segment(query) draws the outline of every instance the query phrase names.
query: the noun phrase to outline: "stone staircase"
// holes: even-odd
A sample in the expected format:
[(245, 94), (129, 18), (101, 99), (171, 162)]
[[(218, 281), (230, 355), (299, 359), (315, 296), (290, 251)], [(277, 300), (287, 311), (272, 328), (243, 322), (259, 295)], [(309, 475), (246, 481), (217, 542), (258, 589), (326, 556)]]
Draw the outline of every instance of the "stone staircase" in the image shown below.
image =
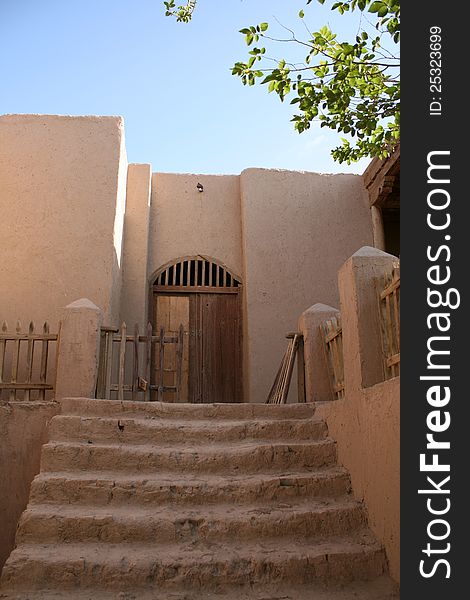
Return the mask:
[(388, 600), (399, 598), (388, 575), (385, 553), (367, 527), (363, 506), (352, 498), (348, 473), (336, 464), (336, 450), (324, 422), (315, 418), (312, 405), (268, 405), (244, 404), (184, 405), (73, 399), (63, 401), (62, 413), (50, 421), (50, 442), (43, 447), (40, 474), (33, 480), (29, 505), (21, 517), (14, 550), (3, 569), (0, 597), (12, 600), (114, 600), (337, 600)]

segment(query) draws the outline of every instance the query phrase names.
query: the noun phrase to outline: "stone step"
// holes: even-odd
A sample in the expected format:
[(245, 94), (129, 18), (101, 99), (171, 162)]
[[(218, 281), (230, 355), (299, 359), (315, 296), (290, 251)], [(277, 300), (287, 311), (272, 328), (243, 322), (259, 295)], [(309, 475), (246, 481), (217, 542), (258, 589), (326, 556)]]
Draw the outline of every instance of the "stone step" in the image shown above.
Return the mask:
[(243, 420), (194, 420), (196, 421), (162, 419), (158, 417), (135, 418), (126, 416), (122, 417), (81, 417), (77, 415), (57, 415), (51, 421), (49, 427), (49, 439), (56, 441), (108, 442), (132, 444), (152, 444), (191, 443), (234, 442), (246, 440), (260, 440), (295, 441), (324, 439), (327, 435), (327, 428), (324, 421), (316, 419), (260, 419), (255, 421)]
[(373, 580), (386, 572), (386, 559), (383, 551), (366, 529), (362, 534), (351, 537), (332, 538), (315, 543), (287, 538), (281, 542), (277, 539), (250, 543), (223, 545), (209, 543), (116, 545), (108, 544), (22, 544), (14, 550), (5, 566), (2, 579), (5, 588), (13, 586), (16, 591), (32, 591), (46, 587), (79, 588), (91, 586), (107, 590), (132, 591), (151, 586), (155, 589), (177, 591), (216, 591), (222, 585), (244, 585), (247, 581), (259, 584), (284, 582), (301, 583), (342, 583)]
[(160, 418), (193, 420), (200, 419), (204, 420), (225, 419), (245, 419), (252, 420), (261, 418), (274, 419), (301, 419), (310, 418), (314, 415), (315, 407), (314, 403), (275, 405), (248, 403), (226, 403), (200, 404), (149, 402), (138, 402), (79, 398), (68, 398), (61, 400), (62, 414), (77, 415), (118, 417), (135, 415), (143, 418), (147, 416)]
[(32, 481), (30, 502), (35, 503), (90, 504), (118, 506), (122, 504), (139, 506), (144, 505), (158, 506), (168, 503), (172, 505), (211, 504), (229, 502), (237, 504), (273, 501), (289, 501), (296, 498), (337, 497), (350, 492), (350, 477), (346, 470), (341, 467), (335, 466), (310, 472), (285, 472), (281, 474), (264, 474), (216, 475), (194, 476), (190, 478), (169, 472), (162, 472), (144, 475), (129, 474), (117, 471), (52, 472), (41, 473)]
[(290, 535), (300, 539), (344, 534), (365, 527), (365, 517), (363, 506), (351, 497), (342, 497), (334, 500), (326, 499), (309, 500), (299, 503), (273, 503), (269, 505), (234, 506), (230, 503), (210, 506), (174, 507), (138, 507), (133, 506), (107, 507), (79, 505), (44, 505), (30, 504), (21, 517), (16, 539), (17, 544), (37, 542), (42, 543), (100, 541), (115, 544), (120, 543), (163, 543), (201, 541), (213, 542), (243, 540), (256, 540)]
[(213, 444), (207, 446), (157, 446), (148, 444), (134, 445), (68, 443), (64, 442), (50, 442), (43, 446), (41, 460), (41, 471), (107, 470), (111, 469), (137, 473), (164, 471), (202, 473), (255, 473), (264, 471), (281, 472), (287, 469), (315, 469), (333, 464), (336, 459), (336, 445), (330, 438), (321, 441), (290, 443), (243, 442), (236, 445)]
[(5, 600), (222, 600), (366, 600), (399, 600), (399, 592), (397, 586), (386, 576), (381, 576), (373, 580), (365, 582), (361, 581), (337, 586), (328, 586), (296, 583), (271, 585), (266, 583), (259, 585), (221, 586), (217, 592), (197, 591), (174, 592), (143, 589), (136, 591), (118, 592), (93, 588), (68, 590), (52, 589), (34, 592), (5, 594), (0, 593), (0, 599)]

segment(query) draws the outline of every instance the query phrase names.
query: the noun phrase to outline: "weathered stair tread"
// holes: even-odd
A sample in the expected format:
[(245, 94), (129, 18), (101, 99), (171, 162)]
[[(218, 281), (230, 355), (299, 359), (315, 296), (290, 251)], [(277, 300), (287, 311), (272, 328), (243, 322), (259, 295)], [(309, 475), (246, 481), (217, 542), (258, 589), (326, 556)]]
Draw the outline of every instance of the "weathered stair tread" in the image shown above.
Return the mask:
[(209, 506), (146, 507), (77, 505), (30, 504), (22, 516), (17, 537), (17, 543), (26, 543), (38, 540), (42, 542), (74, 542), (98, 540), (113, 543), (152, 542), (174, 542), (182, 540), (227, 540), (272, 538), (286, 535), (300, 539), (313, 536), (323, 537), (345, 533), (365, 527), (365, 519), (362, 505), (349, 496), (336, 499), (312, 499), (287, 503), (275, 502), (268, 505), (244, 505), (220, 504)]
[(134, 505), (146, 504), (155, 505), (171, 502), (171, 505), (193, 503), (198, 504), (224, 502), (240, 503), (308, 496), (312, 498), (323, 496), (335, 497), (347, 493), (350, 489), (350, 476), (343, 467), (331, 466), (308, 471), (285, 471), (279, 474), (266, 473), (248, 474), (194, 474), (190, 477), (172, 472), (162, 472), (146, 474), (128, 473), (124, 471), (87, 471), (49, 472), (40, 473), (33, 481), (31, 489), (31, 499), (36, 502), (83, 503), (92, 502), (117, 505), (130, 502)]
[(140, 589), (136, 592), (109, 592), (91, 588), (87, 590), (46, 590), (29, 593), (0, 594), (1, 600), (399, 600), (399, 594), (396, 584), (387, 576), (381, 576), (374, 580), (366, 582), (354, 582), (340, 586), (318, 586), (310, 584), (300, 585), (288, 585), (278, 584), (274, 586), (267, 584), (259, 585), (224, 586), (217, 592), (212, 593), (207, 591), (165, 592)]
[(101, 416), (105, 415), (112, 416), (133, 414), (138, 415), (148, 414), (165, 418), (204, 419), (223, 419), (232, 418), (239, 419), (268, 418), (272, 419), (283, 418), (311, 418), (316, 410), (313, 403), (279, 405), (258, 403), (224, 403), (196, 404), (153, 402), (140, 402), (109, 400), (92, 400), (85, 398), (66, 398), (61, 400), (62, 414), (71, 414)]
[(337, 464), (336, 444), (328, 435), (326, 424), (315, 417), (313, 405), (254, 405), (232, 404), (194, 405), (67, 399), (62, 404), (62, 413), (51, 420), (48, 443), (42, 449), (41, 472), (33, 479), (28, 507), (21, 517), (16, 538), (16, 547), (3, 568), (0, 596), (6, 600), (356, 600), (396, 600), (398, 596), (387, 572), (385, 552), (367, 527), (364, 506), (353, 498), (349, 473)]
[(4, 586), (14, 582), (18, 591), (60, 583), (65, 588), (93, 585), (99, 587), (131, 590), (145, 582), (150, 585), (172, 589), (205, 589), (216, 591), (218, 584), (241, 585), (256, 578), (257, 583), (282, 581), (303, 582), (349, 582), (353, 580), (372, 580), (385, 573), (386, 563), (384, 552), (367, 529), (360, 534), (356, 531), (354, 536), (338, 536), (316, 542), (285, 539), (281, 545), (278, 539), (269, 539), (258, 542), (247, 541), (222, 544), (200, 542), (169, 544), (118, 544), (88, 543), (74, 544), (23, 544), (13, 551), (3, 573)]
[[(42, 447), (41, 471), (108, 468), (112, 465), (117, 469), (145, 472), (152, 472), (156, 469), (174, 469), (175, 471), (232, 472), (240, 471), (253, 473), (266, 469), (272, 471), (283, 471), (291, 465), (300, 463), (307, 468), (316, 468), (333, 463), (336, 459), (336, 445), (329, 437), (323, 440), (296, 442), (274, 442), (246, 441), (230, 446), (221, 443), (206, 445), (159, 446), (152, 444), (125, 444), (62, 442), (52, 441)], [(119, 461), (115, 460), (119, 454)]]
[(203, 442), (207, 444), (214, 442), (235, 442), (252, 439), (305, 441), (324, 438), (327, 434), (327, 428), (324, 421), (313, 417), (306, 419), (272, 419), (265, 417), (254, 420), (242, 419), (224, 419), (216, 420), (202, 419), (192, 420), (163, 418), (140, 414), (135, 416), (103, 416), (99, 417), (72, 415), (58, 415), (53, 418), (49, 427), (49, 433), (52, 440), (63, 441), (80, 440), (86, 442), (97, 439), (102, 441), (109, 440), (118, 443), (147, 443), (151, 442), (155, 444)]

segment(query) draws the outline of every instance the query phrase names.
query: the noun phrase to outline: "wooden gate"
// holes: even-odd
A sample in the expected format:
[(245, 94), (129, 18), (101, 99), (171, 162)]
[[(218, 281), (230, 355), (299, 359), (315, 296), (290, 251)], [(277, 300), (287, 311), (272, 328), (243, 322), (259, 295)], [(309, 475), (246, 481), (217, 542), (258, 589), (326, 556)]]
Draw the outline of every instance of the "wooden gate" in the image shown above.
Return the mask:
[[(185, 258), (167, 265), (158, 272), (154, 286), (153, 321), (157, 329), (163, 326), (169, 333), (182, 322), (185, 340), (183, 357), (180, 401), (193, 403), (242, 402), (242, 350), (241, 287), (240, 280), (224, 266), (205, 257), (199, 256)], [(169, 353), (164, 366), (165, 381), (170, 385), (173, 374), (172, 358)], [(171, 401), (171, 397), (163, 399)]]

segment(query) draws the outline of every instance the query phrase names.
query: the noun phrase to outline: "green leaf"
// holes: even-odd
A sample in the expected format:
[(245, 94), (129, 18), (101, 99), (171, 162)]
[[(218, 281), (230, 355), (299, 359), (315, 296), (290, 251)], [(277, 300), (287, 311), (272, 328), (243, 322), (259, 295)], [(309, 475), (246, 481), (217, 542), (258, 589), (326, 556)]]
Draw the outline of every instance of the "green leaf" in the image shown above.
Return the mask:
[(298, 14), (299, 18), (303, 19), (305, 14), (303, 10), (300, 10)]
[(384, 2), (380, 1), (376, 1), (371, 4), (371, 5), (368, 12), (372, 13), (376, 13), (381, 9), (383, 8), (384, 4)]
[(263, 32), (267, 30), (269, 26), (270, 25), (266, 22), (264, 22), (259, 25), (261, 31)]

